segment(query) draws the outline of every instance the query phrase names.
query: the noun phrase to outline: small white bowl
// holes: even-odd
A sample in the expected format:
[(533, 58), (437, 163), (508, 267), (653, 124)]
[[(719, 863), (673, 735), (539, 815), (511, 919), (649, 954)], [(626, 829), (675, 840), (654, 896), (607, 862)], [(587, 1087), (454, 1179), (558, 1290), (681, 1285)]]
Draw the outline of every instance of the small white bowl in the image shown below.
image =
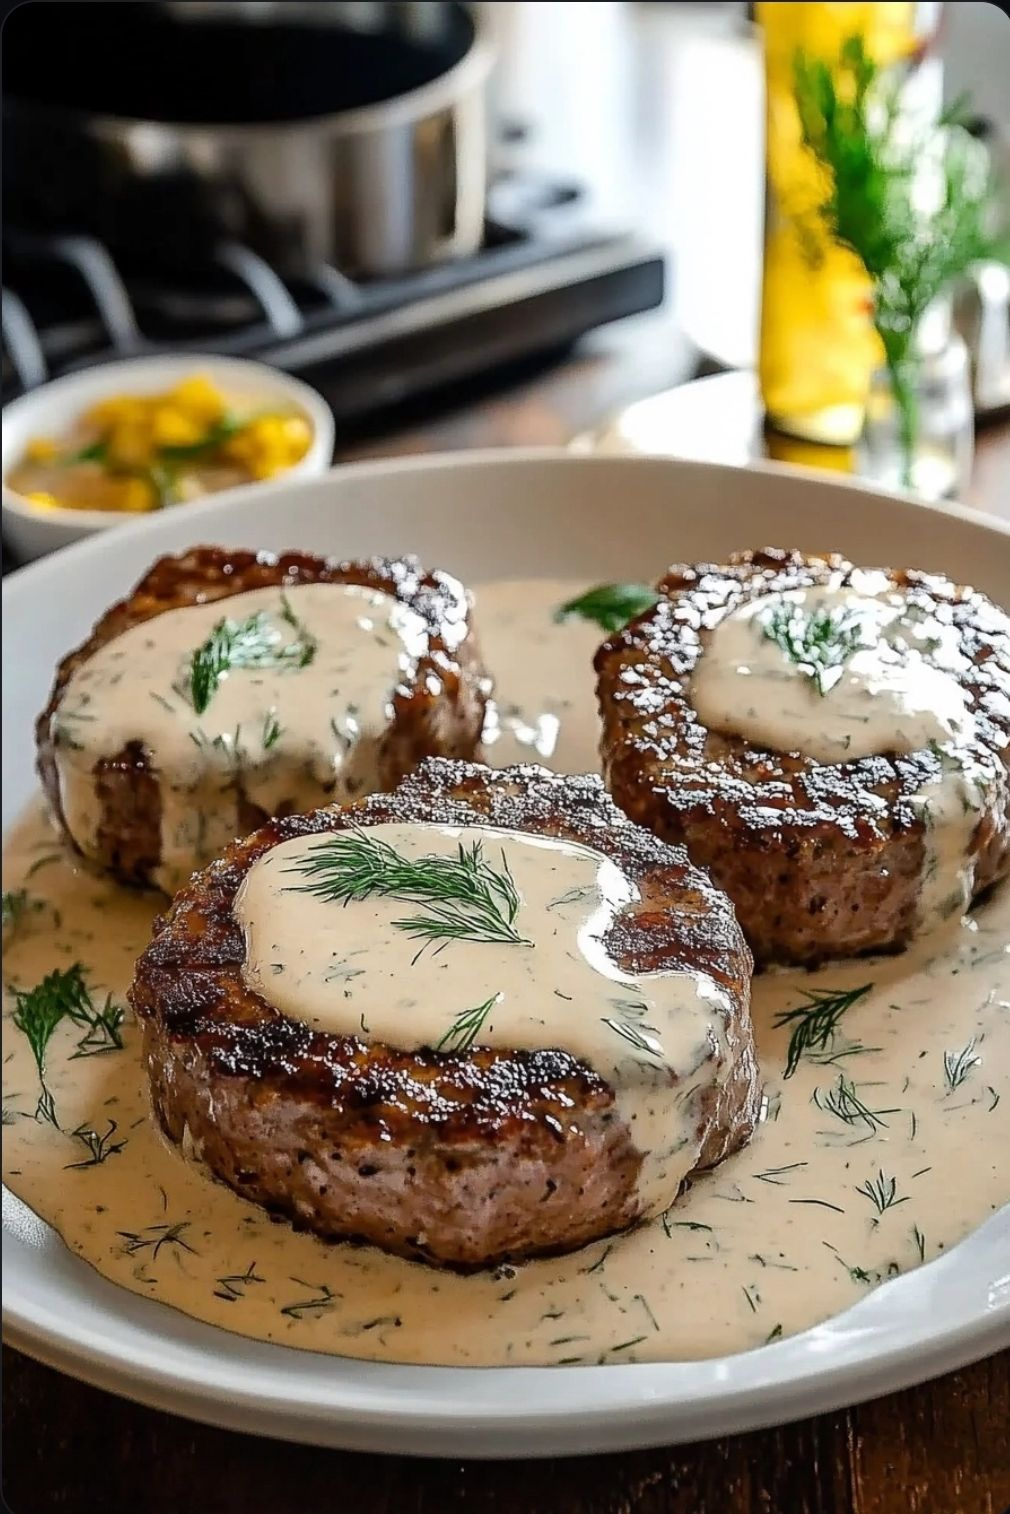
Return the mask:
[[(187, 375), (203, 373), (229, 397), (252, 408), (272, 404), (298, 408), (312, 424), (312, 441), (303, 459), (274, 478), (239, 487), (266, 490), (302, 478), (320, 475), (331, 466), (334, 437), (333, 417), (323, 398), (306, 383), (258, 362), (195, 353), (135, 358), (107, 363), (60, 378), (19, 397), (4, 409), (0, 472), (2, 476), (2, 528), (5, 543), (20, 562), (27, 562), (83, 537), (145, 518), (113, 511), (87, 511), (36, 506), (6, 485), (7, 472), (21, 460), (31, 437), (64, 435), (86, 409), (104, 398), (122, 394), (151, 394), (167, 390)], [(184, 509), (188, 515), (200, 512), (208, 502), (229, 498), (237, 491), (229, 488), (174, 508)], [(151, 512), (150, 520), (162, 512)]]

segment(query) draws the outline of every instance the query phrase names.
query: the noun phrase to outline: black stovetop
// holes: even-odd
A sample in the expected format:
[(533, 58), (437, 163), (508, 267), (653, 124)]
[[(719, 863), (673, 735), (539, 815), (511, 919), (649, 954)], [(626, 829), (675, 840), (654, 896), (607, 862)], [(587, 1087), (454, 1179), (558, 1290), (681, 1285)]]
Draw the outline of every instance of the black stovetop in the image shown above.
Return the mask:
[(587, 331), (616, 318), (654, 307), (663, 299), (664, 268), (661, 254), (627, 234), (595, 230), (584, 221), (578, 187), (501, 180), (492, 192), (484, 245), (477, 255), (397, 278), (356, 283), (334, 269), (323, 269), (311, 283), (291, 284), (245, 247), (224, 243), (199, 283), (154, 281), (141, 270), (118, 268), (106, 248), (86, 237), (40, 237), (13, 227), (4, 230), (3, 400), (63, 373), (122, 357), (185, 350), (258, 358), (305, 377), (325, 394), (345, 436), (405, 403), (434, 396), (449, 386), (508, 371), (524, 360), (563, 350)]

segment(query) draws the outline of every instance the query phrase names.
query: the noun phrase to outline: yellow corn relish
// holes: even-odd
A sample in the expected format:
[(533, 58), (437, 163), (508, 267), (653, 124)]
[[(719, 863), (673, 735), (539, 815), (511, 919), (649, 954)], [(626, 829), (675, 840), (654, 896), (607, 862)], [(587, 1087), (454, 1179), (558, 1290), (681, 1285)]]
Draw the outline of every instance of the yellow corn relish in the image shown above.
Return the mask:
[(269, 479), (297, 465), (312, 443), (312, 426), (299, 412), (261, 411), (239, 416), (230, 406), (227, 398), (206, 375), (194, 374), (160, 394), (110, 396), (86, 410), (67, 438), (35, 437), (27, 444), (23, 460), (8, 474), (7, 485), (39, 507), (144, 512), (251, 481)]

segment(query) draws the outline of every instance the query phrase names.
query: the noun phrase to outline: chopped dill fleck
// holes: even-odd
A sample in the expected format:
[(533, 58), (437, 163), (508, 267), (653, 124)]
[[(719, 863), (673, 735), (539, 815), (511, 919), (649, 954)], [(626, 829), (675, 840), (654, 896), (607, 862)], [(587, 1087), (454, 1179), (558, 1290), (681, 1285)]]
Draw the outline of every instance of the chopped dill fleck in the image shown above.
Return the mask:
[(973, 1067), (981, 1063), (981, 1056), (976, 1054), (976, 1040), (974, 1036), (966, 1045), (956, 1052), (945, 1052), (943, 1056), (944, 1073), (949, 1092), (953, 1092), (961, 1086), (969, 1076)]
[(800, 1161), (780, 1167), (768, 1169), (766, 1171), (754, 1174), (755, 1179), (776, 1186), (783, 1186), (783, 1175), (805, 1167), (809, 1164), (805, 1161)]
[(219, 1288), (214, 1290), (214, 1296), (229, 1301), (238, 1301), (244, 1297), (244, 1289), (247, 1285), (262, 1283), (266, 1280), (255, 1272), (255, 1262), (252, 1262), (243, 1274), (225, 1276), (216, 1278)]
[(262, 736), (262, 743), (264, 750), (270, 750), (280, 738), (283, 730), (277, 716), (276, 710), (272, 708), (265, 717)]
[(777, 645), (783, 653), (813, 684), (820, 696), (825, 697), (842, 678), (845, 664), (859, 649), (867, 645), (864, 639), (865, 619), (858, 611), (845, 607), (819, 606), (807, 613), (800, 604), (780, 599), (758, 618), (763, 635)]
[(615, 1345), (606, 1349), (601, 1355), (599, 1359), (601, 1365), (607, 1357), (616, 1353), (627, 1350), (639, 1344), (647, 1339), (646, 1335), (641, 1335)]
[(316, 639), (296, 620), (286, 596), (281, 595), (281, 617), (299, 633), (294, 641), (284, 644), (264, 611), (259, 611), (240, 622), (226, 617), (217, 622), (207, 639), (192, 655), (188, 675), (189, 694), (195, 713), (204, 714), (222, 681), (235, 669), (261, 668), (278, 670), (304, 668), (314, 659), (318, 646)]
[(703, 1232), (714, 1233), (713, 1227), (696, 1221), (669, 1220), (670, 1209), (668, 1209), (661, 1215), (661, 1224), (666, 1235), (670, 1239), (670, 1231), (674, 1228), (681, 1228), (693, 1232)]
[(635, 1050), (662, 1061), (663, 1057), (662, 1045), (656, 1038), (652, 1027), (643, 1024), (639, 1025), (630, 1020), (619, 1020), (602, 1016), (602, 1022)]
[(291, 1278), (292, 1281), (309, 1291), (310, 1298), (296, 1301), (280, 1308), (280, 1313), (292, 1319), (299, 1320), (306, 1315), (313, 1317), (318, 1314), (326, 1312), (333, 1307), (333, 1303), (339, 1296), (331, 1291), (328, 1285), (313, 1285), (297, 1278)]
[(80, 1141), (89, 1153), (88, 1158), (77, 1162), (66, 1164), (65, 1170), (88, 1168), (102, 1164), (111, 1156), (122, 1150), (127, 1143), (126, 1139), (114, 1141), (114, 1136), (118, 1127), (115, 1120), (109, 1119), (108, 1128), (104, 1135), (100, 1135), (92, 1128), (81, 1125), (71, 1132), (72, 1137)]
[(801, 1199), (791, 1199), (787, 1201), (792, 1204), (803, 1205), (810, 1205), (824, 1207), (838, 1213), (843, 1213), (847, 1212), (843, 1208), (828, 1201), (815, 1198), (803, 1198)]
[(880, 1128), (886, 1128), (887, 1122), (882, 1116), (898, 1112), (896, 1108), (874, 1110), (869, 1108), (858, 1095), (855, 1084), (840, 1073), (837, 1083), (825, 1093), (819, 1088), (815, 1089), (813, 1097), (816, 1106), (848, 1125), (865, 1124), (871, 1133)]
[(45, 908), (44, 900), (35, 898), (25, 887), (12, 891), (4, 891), (2, 895), (2, 925), (4, 930), (10, 929), (13, 934), (28, 916), (39, 912)]
[(908, 1200), (908, 1196), (897, 1197), (897, 1183), (895, 1178), (884, 1174), (882, 1170), (878, 1170), (877, 1177), (868, 1179), (861, 1185), (856, 1186), (855, 1191), (871, 1201), (879, 1215), (888, 1209)]
[(190, 1222), (183, 1221), (172, 1224), (160, 1224), (147, 1227), (140, 1233), (121, 1231), (116, 1232), (124, 1241), (123, 1250), (126, 1255), (134, 1255), (150, 1247), (152, 1259), (156, 1259), (163, 1246), (174, 1246), (193, 1254), (197, 1254), (196, 1249), (182, 1237), (182, 1232), (190, 1227)]

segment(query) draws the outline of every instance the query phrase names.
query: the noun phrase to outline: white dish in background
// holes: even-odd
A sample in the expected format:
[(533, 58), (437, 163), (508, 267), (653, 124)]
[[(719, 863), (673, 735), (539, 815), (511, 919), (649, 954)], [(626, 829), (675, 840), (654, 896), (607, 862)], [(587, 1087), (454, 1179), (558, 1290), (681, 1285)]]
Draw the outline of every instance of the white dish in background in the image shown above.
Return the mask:
[[(159, 393), (193, 373), (206, 374), (228, 397), (253, 406), (272, 404), (299, 409), (312, 424), (312, 442), (304, 457), (280, 478), (241, 487), (272, 490), (280, 482), (320, 475), (331, 466), (335, 430), (332, 414), (324, 399), (306, 383), (263, 363), (195, 353), (133, 358), (100, 365), (67, 375), (20, 396), (4, 409), (0, 465), (3, 533), (6, 543), (18, 558), (26, 563), (90, 534), (138, 522), (138, 517), (117, 512), (38, 507), (7, 486), (7, 473), (22, 459), (28, 440), (38, 436), (61, 437), (93, 403), (114, 395)], [(233, 488), (175, 508), (199, 512), (209, 503), (236, 494)], [(160, 511), (139, 518), (146, 526)]]
[[(526, 1456), (603, 1451), (675, 1442), (758, 1427), (827, 1410), (923, 1380), (1010, 1345), (1010, 1209), (1005, 1209), (947, 1255), (875, 1290), (853, 1309), (799, 1335), (741, 1355), (684, 1363), (565, 1368), (431, 1368), (356, 1361), (257, 1343), (202, 1324), (112, 1285), (77, 1258), (21, 1202), (4, 1193), (5, 1334), (12, 1345), (103, 1388), (231, 1428), (354, 1449), (429, 1455)], [(717, 560), (746, 545), (788, 544), (815, 551), (835, 548), (862, 562), (938, 569), (1004, 600), (1010, 577), (1010, 529), (965, 510), (928, 506), (819, 475), (673, 461), (513, 452), (362, 464), (263, 494), (257, 487), (143, 521), (18, 573), (4, 584), (4, 631), (19, 654), (8, 661), (4, 698), (4, 828), (35, 791), (31, 725), (46, 696), (54, 663), (161, 552), (212, 540), (231, 547), (302, 548), (344, 556), (412, 552), (471, 581), (526, 576), (603, 580), (652, 578), (671, 560)]]

